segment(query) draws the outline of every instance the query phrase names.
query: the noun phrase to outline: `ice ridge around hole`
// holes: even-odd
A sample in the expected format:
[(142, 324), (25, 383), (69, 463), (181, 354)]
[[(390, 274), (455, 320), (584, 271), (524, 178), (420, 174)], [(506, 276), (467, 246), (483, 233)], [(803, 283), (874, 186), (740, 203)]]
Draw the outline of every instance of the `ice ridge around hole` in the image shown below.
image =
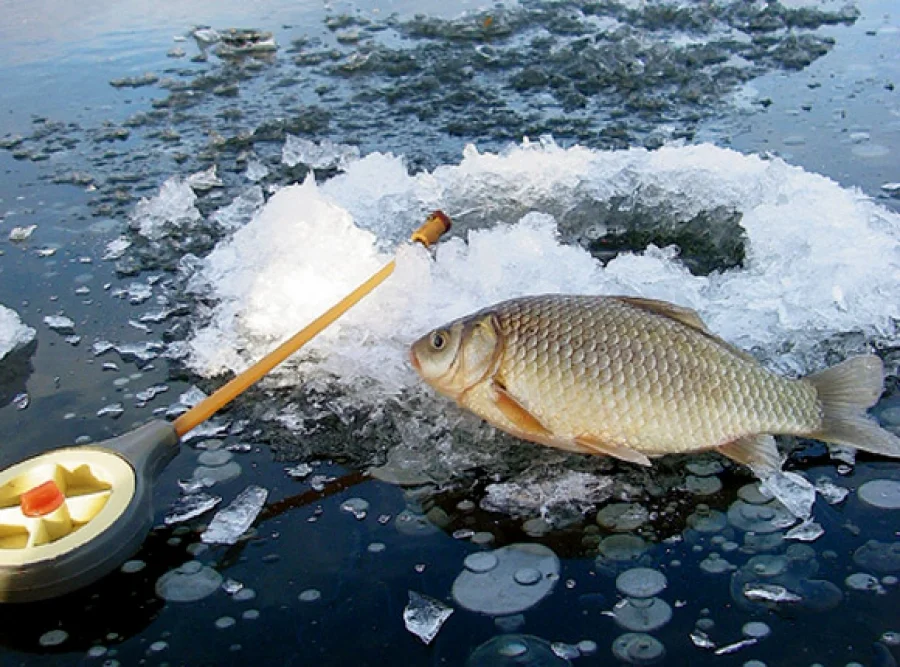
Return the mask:
[[(182, 349), (189, 367), (205, 376), (243, 368), (327, 309), (391, 258), (388, 249), (418, 225), (431, 208), (442, 208), (450, 215), (478, 208), (481, 228), (470, 227), (465, 214), (456, 219), (459, 236), (439, 244), (434, 261), (420, 247), (400, 246), (393, 277), (307, 347), (299, 362), (275, 372), (291, 385), (325, 377), (374, 404), (419, 384), (407, 361), (407, 344), (428, 329), (499, 300), (529, 293), (556, 292), (635, 295), (668, 300), (697, 309), (712, 331), (785, 371), (802, 374), (824, 365), (820, 345), (837, 336), (855, 331), (869, 338), (893, 337), (900, 310), (899, 216), (832, 181), (782, 162), (707, 145), (604, 151), (545, 143), (515, 146), (498, 155), (467, 148), (461, 163), (410, 176), (400, 158), (375, 152), (347, 165), (347, 171), (318, 186), (312, 178), (276, 192), (247, 224), (217, 246), (191, 276), (191, 290), (214, 303)], [(604, 265), (582, 247), (561, 242), (560, 220), (572, 202), (605, 201), (629, 194), (649, 204), (664, 204), (684, 218), (720, 206), (738, 211), (748, 239), (745, 267), (705, 276), (692, 275), (679, 261), (676, 248), (621, 254)]]

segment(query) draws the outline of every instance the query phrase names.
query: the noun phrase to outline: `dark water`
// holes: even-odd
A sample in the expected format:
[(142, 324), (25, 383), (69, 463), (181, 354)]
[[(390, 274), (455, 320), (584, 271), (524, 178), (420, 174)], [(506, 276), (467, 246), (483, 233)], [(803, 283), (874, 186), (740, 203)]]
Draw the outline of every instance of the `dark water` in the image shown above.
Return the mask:
[[(93, 342), (146, 343), (148, 332), (129, 324), (139, 312), (115, 291), (135, 280), (159, 282), (170, 303), (189, 303), (188, 311), (151, 326), (149, 340), (180, 340), (195, 313), (173, 269), (186, 251), (204, 255), (220, 238), (212, 227), (148, 245), (129, 228), (129, 216), (140, 196), (153, 196), (164, 179), (216, 165), (225, 187), (201, 197), (197, 205), (205, 215), (231, 200), (251, 153), (270, 169), (265, 186), (302, 180), (308, 169), (280, 162), (286, 133), (404, 155), (412, 171), (457, 162), (466, 143), (497, 151), (526, 135), (602, 149), (706, 141), (748, 152), (772, 152), (898, 210), (885, 184), (898, 181), (900, 24), (890, 2), (864, 2), (854, 11), (837, 6), (661, 5), (573, 2), (489, 6), (375, 2), (358, 6), (278, 3), (89, 4), (11, 2), (5, 7), (0, 62), (0, 169), (0, 301), (38, 330), (37, 345), (22, 362), (4, 395), (27, 391), (30, 406), (0, 405), (1, 466), (57, 446), (118, 435), (174, 402), (193, 383), (215, 387), (160, 357), (145, 365), (94, 353)], [(658, 569), (669, 581), (661, 596), (672, 608), (672, 620), (650, 633), (667, 648), (663, 664), (890, 665), (900, 654), (889, 632), (900, 633), (899, 586), (888, 579), (877, 592), (850, 589), (843, 580), (857, 571), (888, 578), (900, 572), (896, 556), (875, 568), (852, 558), (869, 540), (898, 545), (898, 511), (869, 507), (854, 494), (836, 506), (818, 499), (814, 516), (825, 531), (815, 542), (754, 546), (735, 525), (708, 534), (693, 528), (710, 512), (727, 512), (750, 477), (731, 467), (720, 474), (722, 490), (700, 497), (682, 489), (685, 461), (665, 462), (649, 476), (619, 469), (615, 500), (630, 498), (648, 509), (654, 518), (628, 533), (646, 546), (631, 559), (597, 558), (610, 531), (596, 526), (597, 507), (565, 526), (529, 536), (523, 518), (477, 508), (500, 463), (438, 488), (404, 489), (356, 473), (373, 461), (338, 440), (346, 426), (323, 418), (309, 439), (273, 432), (258, 420), (265, 402), (310, 400), (307, 395), (254, 393), (227, 416), (232, 429), (221, 446), (248, 444), (233, 454), (243, 473), (210, 489), (227, 503), (251, 482), (269, 490), (268, 506), (239, 545), (196, 551), (206, 517), (153, 531), (135, 558), (146, 565), (137, 573), (116, 572), (82, 591), (51, 602), (0, 608), (0, 661), (4, 664), (464, 664), (476, 648), (506, 628), (570, 645), (590, 639), (598, 650), (572, 659), (572, 664), (614, 664), (610, 646), (624, 632), (608, 614), (621, 598), (614, 576), (636, 564)], [(480, 550), (465, 531), (490, 532), (495, 547), (530, 541), (550, 546), (562, 561), (554, 591), (518, 619), (499, 621), (455, 604), (450, 592), (467, 556)], [(256, 593), (244, 602), (221, 590), (195, 603), (166, 602), (154, 592), (159, 576), (194, 557)], [(853, 491), (872, 479), (900, 479), (897, 464), (864, 456), (843, 475), (821, 445), (799, 443), (791, 463), (811, 480), (826, 478)], [(192, 39), (172, 41), (199, 25), (272, 30), (279, 46), (275, 54), (222, 58)], [(803, 604), (739, 604), (729, 590), (765, 555), (777, 554), (787, 574), (772, 581), (804, 594)], [(403, 627), (409, 590), (425, 594), (456, 608), (431, 645), (425, 646)], [(196, 440), (186, 444), (155, 487), (156, 521), (161, 522), (204, 452)], [(721, 656), (690, 641), (698, 620), (717, 647), (739, 641), (746, 622), (765, 621), (771, 636)], [(314, 460), (314, 474), (336, 479), (318, 491), (283, 470), (301, 453)], [(74, 345), (42, 323), (42, 317), (63, 312), (74, 320), (81, 341)], [(730, 266), (730, 238), (698, 252), (712, 266)], [(120, 260), (103, 261), (108, 242), (123, 233), (135, 242)], [(698, 567), (713, 552), (742, 570), (709, 575)], [(365, 519), (357, 520), (340, 505), (355, 496), (370, 503)], [(39, 225), (26, 244), (6, 241), (12, 226)], [(160, 383), (170, 389), (143, 406), (132, 394)], [(423, 518), (415, 535), (397, 528), (409, 514)], [(117, 420), (96, 412), (117, 401), (126, 407)], [(159, 77), (143, 86), (121, 81), (147, 72)], [(307, 603), (298, 596), (312, 588), (321, 596)], [(49, 646), (54, 629), (66, 632), (60, 644)], [(894, 393), (878, 409), (898, 409)]]

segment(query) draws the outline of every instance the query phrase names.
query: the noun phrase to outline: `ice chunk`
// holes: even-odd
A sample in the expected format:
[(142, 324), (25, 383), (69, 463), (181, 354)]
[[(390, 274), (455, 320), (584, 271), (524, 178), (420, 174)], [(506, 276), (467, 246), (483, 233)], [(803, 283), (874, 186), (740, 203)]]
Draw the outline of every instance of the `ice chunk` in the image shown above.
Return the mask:
[(359, 149), (353, 146), (337, 144), (325, 138), (318, 143), (288, 134), (286, 138), (282, 153), (282, 161), (291, 167), (301, 163), (313, 169), (345, 169), (352, 162), (359, 159), (360, 155)]
[(487, 485), (481, 507), (490, 511), (499, 511), (515, 516), (526, 516), (538, 513), (551, 525), (570, 518), (571, 511), (578, 515), (604, 501), (612, 495), (613, 480), (609, 477), (568, 470), (545, 470), (539, 475), (516, 482), (493, 484)]
[(793, 539), (805, 542), (814, 541), (824, 534), (824, 530), (822, 526), (816, 522), (808, 520), (788, 531), (785, 535), (785, 539)]
[(164, 182), (156, 196), (150, 199), (142, 198), (131, 215), (131, 223), (141, 235), (152, 240), (160, 239), (172, 230), (196, 223), (201, 219), (201, 213), (195, 208), (196, 196), (193, 189), (186, 181), (173, 177)]
[(210, 510), (220, 503), (223, 498), (203, 493), (196, 493), (179, 498), (172, 506), (164, 519), (166, 525), (184, 522), (201, 515)]
[(777, 584), (747, 583), (743, 588), (743, 594), (748, 600), (779, 603), (790, 603), (799, 602), (803, 599), (798, 595), (790, 591), (783, 586)]
[(9, 231), (9, 240), (15, 242), (21, 242), (29, 239), (33, 233), (37, 228), (37, 224), (29, 225), (28, 226), (14, 227)]
[(106, 247), (106, 251), (102, 258), (105, 260), (113, 260), (120, 259), (131, 246), (132, 242), (123, 236), (121, 236), (109, 242)]
[(35, 338), (36, 332), (33, 328), (26, 326), (15, 311), (0, 304), (0, 360), (14, 350), (20, 349), (28, 344)]
[(262, 190), (258, 185), (246, 189), (228, 205), (211, 214), (210, 218), (228, 232), (234, 231), (245, 225), (257, 211), (261, 208), (265, 200)]
[(221, 510), (214, 516), (207, 529), (201, 536), (203, 542), (213, 544), (234, 544), (251, 526), (262, 509), (268, 496), (268, 490), (255, 485), (250, 485), (243, 491), (225, 508)]
[(65, 316), (56, 315), (54, 316), (45, 316), (43, 319), (44, 323), (51, 329), (61, 334), (69, 334), (73, 333), (75, 324), (73, 320)]
[(403, 612), (403, 617), (406, 629), (421, 639), (426, 645), (431, 643), (438, 633), (441, 627), (453, 613), (453, 608), (440, 601), (413, 591), (408, 591), (409, 601)]
[(802, 521), (806, 521), (811, 515), (813, 505), (815, 501), (815, 487), (803, 476), (795, 472), (776, 471), (762, 479), (762, 488), (769, 492), (796, 517)]
[(222, 186), (223, 182), (217, 175), (217, 165), (213, 165), (206, 170), (194, 173), (187, 177), (186, 182), (194, 191), (201, 192), (207, 191), (213, 188)]

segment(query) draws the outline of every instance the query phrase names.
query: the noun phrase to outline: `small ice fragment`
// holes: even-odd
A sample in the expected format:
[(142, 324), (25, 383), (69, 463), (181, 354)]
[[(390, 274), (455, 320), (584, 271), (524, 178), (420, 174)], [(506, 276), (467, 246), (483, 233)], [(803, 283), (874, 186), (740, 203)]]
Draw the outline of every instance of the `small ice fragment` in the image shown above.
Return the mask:
[(781, 471), (775, 471), (764, 478), (761, 483), (763, 488), (768, 491), (790, 511), (795, 517), (804, 521), (810, 517), (815, 498), (815, 489), (809, 481), (798, 473)]
[(12, 400), (13, 405), (15, 406), (17, 410), (24, 410), (28, 408), (30, 404), (30, 398), (29, 394), (23, 392), (15, 395)]
[(123, 236), (121, 236), (109, 242), (106, 247), (106, 251), (102, 258), (105, 260), (115, 260), (120, 259), (131, 246), (132, 242)]
[(282, 161), (290, 167), (301, 163), (313, 169), (345, 169), (350, 163), (359, 159), (360, 153), (358, 147), (334, 143), (326, 138), (318, 143), (288, 134), (282, 152)]
[(715, 649), (716, 647), (715, 643), (711, 641), (708, 635), (700, 629), (695, 629), (690, 634), (690, 639), (695, 646), (705, 649)]
[(453, 612), (453, 608), (436, 599), (408, 590), (409, 602), (403, 613), (403, 618), (407, 630), (417, 636), (427, 645), (431, 643), (438, 633), (443, 624)]
[(580, 657), (581, 653), (578, 647), (573, 645), (562, 642), (551, 642), (551, 651), (559, 657), (565, 660), (571, 660)]
[(201, 515), (215, 507), (221, 502), (222, 498), (203, 493), (195, 493), (180, 498), (174, 503), (168, 513), (165, 517), (164, 521), (166, 525), (170, 525), (187, 521), (193, 518)]
[(41, 249), (37, 250), (37, 255), (42, 258), (49, 257), (55, 255), (57, 251), (57, 248), (51, 247), (46, 247)]
[(36, 332), (33, 328), (24, 325), (19, 315), (13, 310), (0, 305), (0, 360), (14, 350), (20, 349), (27, 345), (34, 339)]
[(185, 392), (179, 395), (178, 402), (188, 407), (192, 407), (207, 398), (207, 394), (195, 386), (192, 386)]
[(598, 649), (597, 643), (591, 640), (582, 640), (575, 644), (581, 655), (587, 656), (596, 653)]
[(805, 542), (810, 542), (816, 540), (824, 534), (824, 530), (822, 526), (816, 522), (808, 520), (788, 531), (785, 535), (785, 539), (794, 539)]
[(45, 316), (43, 319), (44, 323), (51, 329), (61, 334), (69, 334), (73, 333), (75, 324), (73, 320), (65, 316), (60, 316)]
[(143, 402), (148, 402), (160, 394), (169, 390), (169, 386), (162, 384), (158, 384), (147, 388), (147, 389), (136, 393), (134, 397)]
[(748, 600), (779, 603), (791, 603), (803, 601), (801, 597), (782, 586), (776, 584), (748, 583), (743, 586), (743, 594)]
[(304, 479), (312, 473), (313, 467), (306, 463), (299, 463), (299, 464), (285, 469), (285, 472), (291, 477), (295, 479)]
[(18, 227), (13, 227), (10, 231), (9, 236), (9, 240), (15, 242), (21, 242), (29, 239), (38, 226), (36, 225), (28, 225), (30, 226)]
[(754, 645), (759, 641), (755, 638), (748, 638), (719, 648), (714, 651), (715, 655), (724, 655), (734, 653), (744, 648)]
[(235, 594), (244, 588), (244, 585), (240, 582), (230, 578), (224, 581), (222, 585), (222, 589), (229, 595), (233, 595)]
[(115, 419), (121, 416), (124, 412), (124, 408), (122, 403), (114, 403), (103, 407), (96, 413), (98, 417), (109, 416)]
[(859, 498), (867, 504), (882, 509), (900, 509), (900, 481), (885, 479), (875, 479), (867, 482), (860, 486), (857, 492)]
[(823, 476), (818, 478), (815, 484), (816, 491), (823, 497), (828, 504), (833, 505), (841, 503), (849, 494), (849, 490), (843, 487), (837, 485), (832, 482), (826, 477)]
[(262, 509), (268, 495), (268, 490), (255, 485), (250, 485), (237, 496), (233, 502), (215, 515), (206, 531), (201, 535), (201, 539), (204, 543), (233, 544), (248, 530)]
[(266, 177), (269, 173), (269, 169), (265, 165), (258, 161), (254, 160), (249, 163), (246, 170), (246, 178), (251, 181), (256, 182)]
[(213, 164), (209, 169), (192, 174), (186, 178), (186, 182), (193, 190), (202, 192), (217, 187), (221, 187), (223, 183), (216, 173), (217, 167)]

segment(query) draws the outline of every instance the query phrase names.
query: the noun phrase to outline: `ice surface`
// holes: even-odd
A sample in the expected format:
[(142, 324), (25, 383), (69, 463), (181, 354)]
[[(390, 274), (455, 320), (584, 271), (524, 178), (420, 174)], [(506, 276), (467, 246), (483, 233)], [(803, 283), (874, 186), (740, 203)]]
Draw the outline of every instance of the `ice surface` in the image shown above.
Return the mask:
[(14, 311), (0, 304), (0, 361), (12, 351), (23, 347), (32, 341), (36, 335), (36, 331), (22, 322), (18, 314)]
[[(391, 279), (307, 347), (301, 374), (291, 367), (280, 370), (295, 382), (331, 376), (348, 391), (365, 386), (364, 400), (376, 403), (418, 383), (406, 360), (406, 345), (430, 328), (504, 298), (543, 292), (627, 294), (666, 299), (697, 309), (713, 331), (783, 369), (806, 373), (823, 365), (816, 346), (840, 333), (858, 331), (869, 337), (892, 337), (900, 314), (900, 247), (900, 217), (854, 191), (776, 159), (763, 159), (708, 145), (602, 152), (579, 147), (565, 149), (548, 143), (517, 146), (502, 154), (481, 153), (470, 146), (460, 163), (411, 176), (399, 157), (374, 153), (347, 165), (347, 171), (319, 186), (311, 179), (277, 192), (252, 221), (217, 246), (194, 276), (192, 288), (218, 301), (208, 320), (197, 326), (189, 345), (189, 364), (205, 376), (242, 368), (321, 313), (391, 258), (381, 248), (407, 236), (432, 208), (441, 207), (466, 231), (466, 211), (476, 210), (488, 229), (473, 229), (440, 245), (434, 262), (422, 248), (405, 246), (398, 251), (398, 267)], [(691, 275), (673, 252), (651, 248), (640, 254), (622, 254), (604, 266), (582, 248), (560, 243), (557, 217), (540, 211), (553, 210), (559, 215), (581, 202), (608, 202), (618, 197), (639, 198), (643, 206), (666, 206), (684, 219), (718, 207), (738, 211), (748, 238), (746, 267), (706, 276)], [(182, 203), (174, 217), (196, 214), (188, 187), (168, 181), (158, 199)], [(169, 206), (143, 204), (142, 210), (164, 208), (165, 214), (143, 215), (153, 221), (173, 217)]]
[(206, 530), (201, 536), (203, 543), (224, 544), (234, 544), (251, 526), (262, 509), (268, 495), (268, 490), (255, 485), (250, 485), (235, 498), (228, 506), (216, 513)]
[(427, 645), (436, 637), (442, 625), (452, 614), (454, 610), (440, 601), (413, 591), (408, 591), (409, 602), (404, 609), (403, 616), (406, 629), (417, 636)]

